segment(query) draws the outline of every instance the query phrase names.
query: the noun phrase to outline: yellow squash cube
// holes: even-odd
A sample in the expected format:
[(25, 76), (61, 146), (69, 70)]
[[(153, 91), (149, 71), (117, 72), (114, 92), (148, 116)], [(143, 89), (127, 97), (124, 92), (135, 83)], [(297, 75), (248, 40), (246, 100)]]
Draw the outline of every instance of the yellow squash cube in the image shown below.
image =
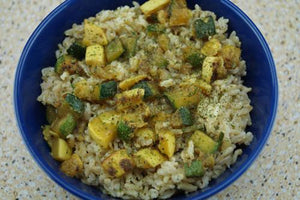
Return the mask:
[(210, 95), (212, 90), (212, 86), (204, 81), (202, 80), (198, 80), (195, 82), (195, 86), (201, 89), (202, 93), (206, 95)]
[(123, 80), (125, 81), (120, 82), (119, 87), (120, 89), (125, 90), (129, 89), (130, 88), (140, 81), (147, 78), (147, 76), (145, 75), (140, 75), (133, 77)]
[(61, 166), (60, 168), (62, 172), (63, 172), (67, 175), (71, 177), (73, 177), (80, 173), (83, 169), (83, 163), (79, 156), (77, 154), (73, 154), (70, 159), (64, 161)]
[(98, 66), (104, 66), (105, 64), (105, 57), (104, 50), (103, 46), (99, 45), (91, 45), (93, 46), (88, 46), (86, 50), (86, 56), (85, 58), (86, 64), (93, 67)]
[(221, 50), (222, 46), (219, 40), (217, 39), (212, 39), (210, 40), (204, 44), (204, 45), (201, 50), (201, 53), (205, 55), (206, 56), (214, 56)]
[(91, 137), (96, 143), (104, 148), (108, 148), (109, 144), (115, 139), (117, 132), (117, 126), (112, 120), (112, 123), (108, 123), (103, 121), (102, 119), (103, 115), (102, 117), (101, 115), (94, 118), (89, 122), (88, 126), (88, 130)]
[(164, 8), (170, 1), (171, 0), (150, 0), (144, 3), (144, 4), (140, 6), (140, 8), (145, 15), (148, 16), (149, 16), (154, 13)]
[(190, 139), (193, 141), (195, 149), (198, 150), (199, 150), (204, 153), (210, 154), (215, 153), (218, 149), (218, 143), (216, 142), (210, 137), (201, 131), (199, 131), (197, 130), (191, 137)]
[(192, 16), (192, 12), (189, 9), (185, 8), (177, 8), (179, 9), (174, 9), (172, 10), (172, 14), (170, 18), (170, 26), (176, 26), (187, 25)]
[(159, 133), (159, 143), (158, 147), (161, 152), (162, 153), (166, 155), (170, 158), (172, 157), (175, 151), (175, 144), (176, 140), (175, 136), (173, 132), (168, 130), (163, 130), (163, 131)]
[(74, 92), (75, 96), (76, 96), (81, 99), (86, 100), (91, 100), (91, 95), (93, 90), (93, 86), (89, 85), (87, 81), (86, 80), (82, 80), (74, 84)]
[(72, 152), (71, 148), (70, 148), (65, 140), (60, 138), (56, 138), (53, 143), (51, 150), (52, 150), (51, 153), (52, 156), (55, 160), (62, 161), (66, 160), (70, 158), (72, 154)]
[(103, 168), (110, 176), (115, 177), (119, 177), (132, 170), (134, 166), (134, 163), (132, 159), (127, 153), (125, 149), (123, 149), (114, 152), (101, 163), (103, 164), (101, 164)]
[(227, 69), (231, 69), (237, 67), (239, 65), (241, 54), (241, 49), (231, 45), (226, 45), (221, 49), (220, 54), (224, 60), (225, 66)]
[(123, 93), (119, 94), (116, 95), (117, 99), (117, 109), (119, 110), (123, 110), (133, 106), (139, 105), (139, 104), (143, 103), (143, 99), (145, 91), (142, 89), (136, 88), (138, 89), (134, 89), (122, 92)]
[(208, 83), (210, 83), (213, 75), (214, 69), (213, 62), (214, 64), (214, 57), (206, 57), (203, 63), (202, 70), (202, 79)]
[(134, 154), (134, 158), (136, 166), (144, 169), (153, 168), (159, 165), (165, 161), (166, 161), (166, 159), (158, 150), (150, 148), (145, 148), (138, 151)]
[(84, 34), (83, 41), (82, 41), (84, 45), (88, 46), (96, 44), (105, 45), (108, 43), (106, 36), (102, 28), (85, 20), (84, 23)]

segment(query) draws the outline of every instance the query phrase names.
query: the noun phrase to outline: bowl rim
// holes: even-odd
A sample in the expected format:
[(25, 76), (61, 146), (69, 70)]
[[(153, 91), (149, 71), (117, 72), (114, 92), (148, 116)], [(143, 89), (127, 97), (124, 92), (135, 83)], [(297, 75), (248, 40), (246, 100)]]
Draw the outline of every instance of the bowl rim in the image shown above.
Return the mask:
[[(229, 0), (218, 0), (222, 3), (236, 13), (239, 17), (243, 18), (248, 25), (259, 40), (261, 44), (263, 49), (267, 56), (267, 60), (270, 66), (271, 78), (272, 76), (273, 91), (272, 91), (274, 95), (272, 99), (273, 103), (271, 113), (271, 117), (269, 120), (267, 129), (259, 144), (258, 148), (256, 150), (243, 164), (234, 174), (225, 180), (221, 182), (218, 186), (205, 190), (205, 192), (197, 194), (193, 197), (189, 197), (189, 200), (204, 199), (209, 197), (223, 190), (231, 184), (236, 180), (251, 166), (262, 150), (270, 135), (272, 131), (276, 117), (278, 104), (278, 83), (275, 64), (269, 47), (265, 39), (262, 34), (251, 19), (237, 6)], [(14, 104), (15, 117), (17, 121), (19, 132), (20, 132), (28, 150), (29, 150), (30, 154), (38, 164), (42, 171), (56, 183), (71, 193), (81, 198), (86, 199), (94, 199), (94, 197), (88, 193), (84, 191), (78, 189), (70, 185), (65, 183), (56, 173), (52, 173), (46, 164), (37, 156), (35, 152), (30, 145), (22, 125), (22, 121), (19, 110), (20, 110), (19, 103), (20, 79), (22, 72), (22, 67), (25, 61), (33, 42), (38, 36), (41, 31), (47, 24), (50, 21), (56, 16), (56, 14), (62, 10), (75, 0), (66, 0), (59, 5), (44, 18), (31, 35), (28, 40), (23, 50), (16, 69), (15, 74), (13, 98)], [(100, 197), (96, 199), (102, 199)]]

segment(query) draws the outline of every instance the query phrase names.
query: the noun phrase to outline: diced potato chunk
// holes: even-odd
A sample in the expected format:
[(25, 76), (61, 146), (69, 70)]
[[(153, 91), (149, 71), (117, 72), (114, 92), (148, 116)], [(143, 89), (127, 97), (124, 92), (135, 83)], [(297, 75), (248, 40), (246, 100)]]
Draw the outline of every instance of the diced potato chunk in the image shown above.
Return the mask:
[[(89, 122), (88, 126), (88, 130), (91, 137), (96, 143), (104, 148), (108, 148), (109, 144), (115, 139), (117, 132), (117, 127), (116, 122), (114, 116), (113, 118), (110, 114), (104, 113), (106, 114), (102, 114), (94, 118)], [(107, 118), (104, 115), (105, 115), (109, 116)], [(105, 118), (107, 119), (102, 119)]]
[(86, 64), (93, 67), (98, 66), (104, 66), (105, 64), (105, 57), (104, 50), (103, 46), (99, 45), (91, 45), (93, 46), (88, 46), (86, 50), (86, 56), (85, 58)]
[(192, 12), (189, 9), (185, 8), (177, 8), (179, 9), (174, 9), (172, 10), (172, 14), (170, 18), (170, 26), (176, 26), (187, 25), (192, 16)]
[(162, 130), (159, 134), (159, 143), (158, 147), (161, 152), (166, 155), (170, 158), (172, 157), (175, 151), (175, 143), (176, 141), (175, 136), (173, 132), (168, 130)]
[(138, 151), (134, 154), (134, 159), (137, 167), (145, 169), (152, 168), (153, 168), (159, 165), (163, 162), (167, 160), (166, 159), (158, 150), (150, 148), (145, 148)]
[(70, 148), (65, 140), (60, 138), (56, 138), (53, 143), (52, 148), (51, 147), (52, 151), (51, 154), (53, 158), (59, 161), (63, 161), (69, 159), (71, 157), (72, 153), (72, 152), (71, 148)]
[(103, 168), (110, 176), (115, 177), (119, 177), (132, 170), (134, 166), (134, 163), (132, 159), (127, 153), (125, 149), (123, 149), (114, 152), (101, 163), (103, 164), (101, 164)]
[(171, 0), (150, 0), (144, 3), (144, 4), (140, 6), (140, 8), (145, 15), (148, 16), (149, 16), (154, 13), (164, 8), (170, 1)]
[(84, 34), (83, 41), (82, 41), (85, 46), (88, 46), (97, 44), (102, 45), (106, 45), (108, 42), (105, 34), (102, 28), (85, 20), (84, 23)]
[(123, 80), (125, 81), (120, 82), (119, 87), (120, 89), (125, 90), (129, 89), (137, 83), (142, 80), (147, 78), (147, 75), (139, 75), (134, 77), (133, 77)]
[(116, 95), (117, 99), (117, 109), (119, 110), (123, 110), (128, 108), (134, 106), (141, 104), (143, 101), (144, 93), (145, 93), (144, 89), (142, 89), (136, 88), (138, 89), (134, 89), (122, 92), (123, 93), (119, 94)]
[(221, 49), (220, 54), (224, 60), (225, 66), (227, 69), (231, 69), (237, 67), (239, 64), (240, 60), (241, 52), (240, 48), (235, 47), (235, 46), (230, 45), (226, 45)]
[(66, 160), (62, 163), (60, 168), (62, 172), (63, 172), (68, 176), (73, 177), (80, 173), (83, 169), (83, 163), (79, 156), (77, 154), (73, 154), (70, 158), (71, 159)]
[(206, 56), (213, 56), (217, 55), (217, 53), (221, 50), (222, 46), (219, 40), (217, 39), (212, 39), (210, 40), (204, 44), (204, 45), (201, 50), (201, 53), (205, 55)]

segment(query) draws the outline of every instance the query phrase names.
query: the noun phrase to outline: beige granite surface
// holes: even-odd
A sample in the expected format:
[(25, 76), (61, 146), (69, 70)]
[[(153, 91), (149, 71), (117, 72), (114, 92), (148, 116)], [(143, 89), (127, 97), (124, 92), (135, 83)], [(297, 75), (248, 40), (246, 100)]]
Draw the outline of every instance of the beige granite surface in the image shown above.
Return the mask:
[[(248, 14), (262, 32), (269, 44), (275, 60), (279, 82), (279, 90), (280, 94), (277, 120), (270, 138), (266, 146), (259, 157), (247, 172), (233, 184), (210, 199), (300, 199), (300, 79), (300, 0), (294, 0), (234, 0), (232, 1)], [(63, 0), (0, 0), (0, 199), (75, 199), (77, 198), (57, 185), (40, 169), (28, 152), (22, 140), (15, 122), (12, 98), (14, 73), (23, 47), (32, 32), (44, 17)]]

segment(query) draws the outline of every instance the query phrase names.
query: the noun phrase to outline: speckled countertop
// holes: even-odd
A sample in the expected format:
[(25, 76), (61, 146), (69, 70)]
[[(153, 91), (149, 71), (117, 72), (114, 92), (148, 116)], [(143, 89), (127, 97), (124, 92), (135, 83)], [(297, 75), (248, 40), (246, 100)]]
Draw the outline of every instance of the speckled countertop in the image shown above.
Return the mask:
[[(300, 80), (300, 0), (276, 0), (272, 1), (266, 0), (233, 0), (255, 23), (262, 32), (271, 48), (276, 64), (280, 94), (277, 120), (270, 138), (266, 146), (258, 158), (248, 171), (233, 184), (221, 192), (211, 198), (212, 199), (300, 199)], [(63, 0), (0, 0), (0, 130), (0, 199), (75, 199), (77, 198), (57, 185), (39, 168), (25, 147), (16, 124), (12, 100), (14, 73), (22, 50), (29, 36), (45, 16)]]

